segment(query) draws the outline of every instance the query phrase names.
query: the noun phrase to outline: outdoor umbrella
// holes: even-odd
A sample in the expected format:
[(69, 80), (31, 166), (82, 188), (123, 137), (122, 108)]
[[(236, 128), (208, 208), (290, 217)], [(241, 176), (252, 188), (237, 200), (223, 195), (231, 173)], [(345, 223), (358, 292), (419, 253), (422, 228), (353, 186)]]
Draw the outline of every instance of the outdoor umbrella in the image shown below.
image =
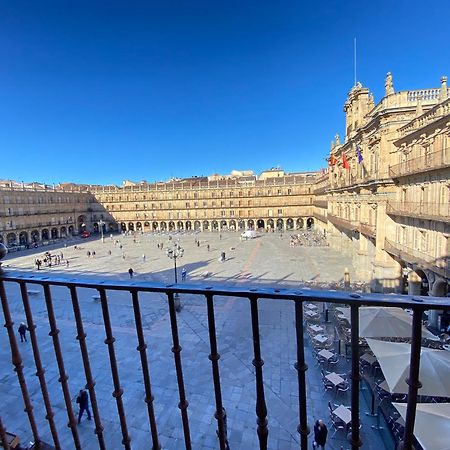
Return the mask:
[[(396, 343), (376, 340), (374, 339), (366, 339), (368, 344), (377, 358), (386, 380), (388, 386), (391, 393), (402, 394), (408, 394), (408, 386), (405, 381), (409, 377), (410, 355), (410, 344), (406, 343)], [(450, 397), (450, 352), (443, 350), (438, 350), (426, 348), (422, 348), (421, 353), (419, 379), (423, 386), (418, 391), (418, 395), (433, 396)]]
[[(414, 430), (414, 434), (424, 450), (450, 450), (450, 403), (442, 403), (438, 404), (428, 403), (417, 403), (416, 416)], [(393, 403), (404, 419), (406, 418), (406, 403)]]
[[(389, 307), (359, 307), (360, 331), (360, 337), (411, 337), (412, 333), (412, 317), (401, 308)], [(422, 333), (422, 337), (434, 340), (439, 339), (434, 335), (423, 327)], [(341, 309), (342, 314), (350, 321), (350, 309)]]

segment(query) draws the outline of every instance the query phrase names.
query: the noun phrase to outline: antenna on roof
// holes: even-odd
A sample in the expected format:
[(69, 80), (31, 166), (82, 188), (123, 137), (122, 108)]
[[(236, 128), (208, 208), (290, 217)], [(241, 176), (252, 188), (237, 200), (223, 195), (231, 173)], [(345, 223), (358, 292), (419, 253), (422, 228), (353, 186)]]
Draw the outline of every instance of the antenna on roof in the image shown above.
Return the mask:
[(354, 39), (354, 86), (356, 86), (357, 80), (356, 60), (357, 43), (356, 36)]

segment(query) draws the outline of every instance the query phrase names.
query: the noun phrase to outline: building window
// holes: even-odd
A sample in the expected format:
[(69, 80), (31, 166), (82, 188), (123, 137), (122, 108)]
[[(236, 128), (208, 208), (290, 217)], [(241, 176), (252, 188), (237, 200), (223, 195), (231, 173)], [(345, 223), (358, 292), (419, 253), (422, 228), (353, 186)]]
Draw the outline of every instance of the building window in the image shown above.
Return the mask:
[(282, 209), (278, 209), (278, 215), (282, 215)]

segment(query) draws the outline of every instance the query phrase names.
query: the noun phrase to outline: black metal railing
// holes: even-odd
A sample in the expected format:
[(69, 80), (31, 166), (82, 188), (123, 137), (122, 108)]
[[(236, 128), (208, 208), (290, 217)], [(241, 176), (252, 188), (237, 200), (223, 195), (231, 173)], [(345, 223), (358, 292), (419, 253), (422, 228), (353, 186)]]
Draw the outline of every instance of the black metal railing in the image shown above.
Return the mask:
[[(119, 374), (113, 330), (109, 306), (115, 301), (107, 296), (107, 292), (118, 291), (129, 293), (133, 313), (145, 393), (145, 398), (142, 407), (146, 406), (153, 449), (161, 449), (161, 442), (153, 402), (152, 386), (147, 358), (147, 348), (140, 306), (143, 301), (139, 294), (148, 293), (157, 293), (167, 298), (174, 361), (178, 391), (184, 443), (186, 450), (192, 448), (187, 396), (185, 387), (176, 306), (176, 294), (194, 294), (205, 299), (209, 345), (219, 444), (221, 450), (227, 447), (225, 412), (223, 406), (218, 346), (215, 318), (215, 304), (218, 297), (247, 299), (250, 303), (251, 337), (253, 344), (253, 361), (256, 390), (256, 431), (259, 441), (259, 448), (265, 450), (268, 446), (268, 412), (266, 402), (259, 316), (260, 299), (295, 302), (296, 363), (299, 403), (298, 432), (300, 436), (300, 449), (308, 449), (308, 434), (307, 399), (305, 374), (308, 368), (305, 362), (304, 342), (303, 303), (312, 301), (350, 305), (351, 311), (351, 427), (350, 441), (352, 450), (356, 450), (363, 445), (360, 438), (360, 415), (359, 396), (360, 388), (359, 349), (359, 307), (364, 306), (392, 306), (412, 309), (413, 316), (410, 370), (407, 382), (409, 386), (406, 421), (403, 448), (408, 450), (412, 447), (419, 378), (422, 315), (425, 310), (450, 310), (450, 298), (418, 297), (376, 294), (359, 294), (345, 292), (263, 288), (255, 286), (240, 285), (236, 287), (177, 284), (168, 285), (148, 282), (83, 279), (63, 278), (12, 271), (4, 271), (0, 276), (0, 294), (3, 314), (11, 352), (11, 358), (18, 381), (34, 440), (39, 445), (41, 438), (20, 350), (15, 336), (9, 301), (5, 287), (6, 283), (18, 284), (30, 335), (34, 361), (53, 443), (56, 449), (69, 446), (68, 442), (62, 443), (56, 426), (46, 383), (45, 370), (40, 357), (40, 346), (35, 330), (35, 321), (29, 299), (30, 286), (37, 285), (43, 288), (46, 316), (49, 324), (56, 364), (63, 396), (65, 410), (75, 449), (82, 449), (76, 418), (71, 402), (68, 380), (64, 362), (67, 357), (61, 349), (57, 316), (54, 308), (53, 291), (62, 287), (69, 290), (70, 300), (64, 308), (72, 308), (77, 331), (76, 339), (79, 345), (86, 382), (86, 387), (89, 391), (99, 449), (105, 449), (105, 439), (91, 366), (94, 356), (89, 350), (78, 295), (79, 290), (85, 288), (94, 289), (98, 292), (109, 358), (110, 368), (114, 389), (112, 395), (115, 399), (122, 437), (122, 444), (125, 449), (131, 449), (131, 437), (122, 398), (123, 390)], [(0, 419), (0, 439), (4, 448), (9, 449), (6, 434), (8, 414)]]

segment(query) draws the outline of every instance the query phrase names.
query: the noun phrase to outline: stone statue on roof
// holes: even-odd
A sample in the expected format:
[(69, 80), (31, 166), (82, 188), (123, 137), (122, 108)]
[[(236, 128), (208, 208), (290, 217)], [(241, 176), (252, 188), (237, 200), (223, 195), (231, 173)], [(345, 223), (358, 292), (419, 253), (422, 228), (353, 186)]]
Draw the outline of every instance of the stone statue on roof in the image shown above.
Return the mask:
[(394, 93), (393, 78), (391, 72), (388, 72), (386, 76), (385, 83), (385, 97)]

